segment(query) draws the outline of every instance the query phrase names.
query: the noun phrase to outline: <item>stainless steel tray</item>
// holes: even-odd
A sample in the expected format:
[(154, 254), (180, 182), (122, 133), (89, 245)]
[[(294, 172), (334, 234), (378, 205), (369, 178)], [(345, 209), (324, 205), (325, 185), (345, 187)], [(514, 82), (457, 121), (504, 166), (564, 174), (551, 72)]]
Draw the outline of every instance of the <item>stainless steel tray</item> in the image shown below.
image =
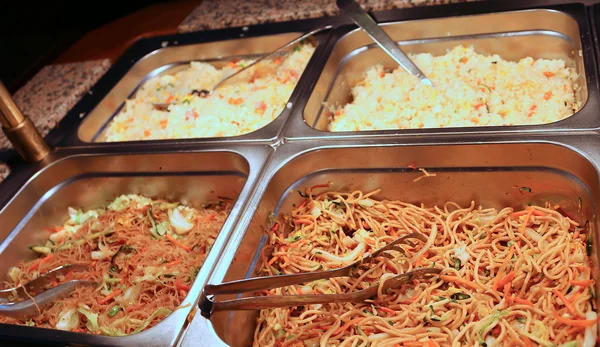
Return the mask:
[[(581, 221), (589, 220), (594, 237), (594, 253), (592, 257), (596, 269), (598, 263), (597, 242), (598, 238), (597, 201), (600, 197), (600, 154), (597, 150), (600, 139), (594, 136), (575, 137), (571, 136), (552, 139), (534, 137), (518, 140), (506, 138), (485, 142), (432, 141), (425, 143), (398, 144), (392, 141), (384, 141), (370, 144), (346, 143), (323, 145), (315, 141), (296, 142), (277, 151), (267, 168), (248, 206), (209, 281), (214, 284), (254, 276), (263, 243), (268, 213), (286, 214), (302, 200), (295, 190), (324, 182), (333, 182), (332, 189), (348, 191), (359, 189), (366, 191), (382, 188), (382, 197), (429, 205), (440, 204), (450, 200), (464, 205), (473, 201), (486, 207), (522, 207), (528, 203), (554, 202), (573, 214)], [(257, 311), (237, 311), (215, 313), (210, 321), (197, 314), (184, 340), (185, 346), (251, 346)], [(412, 164), (438, 175), (413, 182), (422, 173), (413, 171), (407, 164)], [(531, 193), (524, 193), (517, 188), (523, 186), (531, 187)], [(582, 199), (582, 210), (578, 213), (578, 198)], [(234, 298), (230, 296), (218, 296), (216, 300)]]
[[(517, 44), (521, 54), (553, 54), (570, 58), (582, 74), (583, 87), (578, 97), (587, 102), (578, 113), (563, 121), (546, 125), (517, 127), (490, 127), (344, 133), (325, 133), (320, 123), (314, 128), (305, 123), (305, 118), (315, 120), (318, 106), (345, 55), (368, 43), (346, 18), (336, 17), (143, 39), (134, 44), (45, 139), (58, 150), (43, 162), (29, 166), (14, 160), (11, 176), (0, 186), (0, 260), (0, 276), (18, 259), (28, 256), (25, 244), (39, 237), (35, 227), (51, 221), (43, 218), (63, 218), (60, 214), (68, 204), (94, 205), (109, 199), (108, 195), (134, 191), (150, 194), (165, 194), (170, 188), (180, 197), (211, 185), (220, 189), (239, 189), (238, 200), (186, 301), (195, 304), (204, 284), (249, 276), (254, 269), (253, 258), (258, 248), (267, 214), (271, 211), (287, 212), (297, 195), (286, 193), (290, 187), (323, 180), (332, 180), (341, 188), (384, 188), (384, 196), (428, 203), (472, 198), (485, 205), (519, 205), (529, 198), (542, 200), (552, 194), (567, 207), (577, 203), (577, 196), (584, 199), (584, 217), (590, 220), (597, 241), (597, 207), (594, 201), (600, 198), (600, 157), (598, 73), (588, 15), (590, 10), (580, 4), (561, 5), (559, 1), (509, 0), (459, 4), (379, 12), (374, 15), (391, 33), (408, 42), (405, 47), (411, 50), (441, 50), (456, 42), (471, 42), (493, 52), (507, 52), (508, 45)], [(186, 52), (200, 58), (205, 53), (191, 51), (199, 47), (223, 49), (224, 55), (263, 53), (280, 43), (259, 43), (262, 36), (278, 38), (310, 30), (332, 24), (334, 29), (317, 37), (319, 45), (290, 100), (293, 106), (268, 126), (256, 132), (233, 138), (222, 138), (105, 143), (90, 142), (113, 111), (92, 113), (114, 91), (123, 99), (152, 70), (175, 62), (170, 52)], [(218, 314), (209, 322), (197, 314), (191, 324), (185, 324), (189, 308), (178, 312), (148, 331), (128, 337), (116, 338), (0, 324), (0, 339), (39, 343), (97, 345), (156, 346), (176, 344), (191, 346), (245, 345), (256, 318), (253, 313)], [(415, 174), (405, 166), (411, 162), (438, 172), (438, 177), (412, 183)], [(511, 187), (520, 184), (532, 187), (533, 195), (522, 195)], [(372, 61), (380, 58), (375, 49), (367, 49), (362, 53)], [(522, 45), (545, 43), (543, 52), (536, 52)], [(452, 31), (451, 39), (440, 36), (442, 26)], [(255, 42), (238, 51), (234, 43)], [(569, 53), (571, 47), (580, 47), (583, 55)], [(473, 31), (475, 19), (486, 30)], [(125, 77), (131, 71), (139, 71), (138, 79)], [(409, 41), (418, 35), (427, 38), (417, 42)], [(194, 201), (200, 201), (207, 195), (197, 194)], [(162, 65), (160, 56), (169, 58)], [(594, 249), (595, 266), (598, 260)]]
[(190, 305), (176, 311), (157, 325), (141, 333), (125, 337), (111, 337), (21, 326), (0, 324), (0, 338), (8, 340), (31, 341), (59, 344), (139, 346), (166, 346), (175, 344), (179, 338), (188, 314), (194, 308), (206, 280), (231, 234), (235, 221), (240, 215), (255, 184), (266, 159), (273, 150), (267, 146), (245, 146), (226, 149), (208, 149), (175, 153), (116, 154), (65, 154), (56, 157), (54, 162), (40, 171), (26, 182), (15, 197), (0, 212), (0, 239), (0, 273), (7, 273), (8, 269), (19, 261), (36, 258), (27, 246), (42, 242), (48, 235), (44, 226), (60, 224), (65, 220), (68, 206), (87, 208), (100, 207), (121, 194), (142, 194), (149, 197), (160, 197), (179, 201), (183, 200), (192, 205), (197, 205), (224, 195), (236, 199), (233, 208), (195, 280), (189, 293), (181, 305)]
[(70, 114), (65, 118), (63, 131), (64, 139), (60, 145), (67, 146), (112, 147), (136, 145), (158, 145), (171, 146), (177, 143), (219, 143), (236, 142), (251, 143), (275, 141), (304, 85), (303, 81), (311, 70), (312, 62), (319, 58), (330, 31), (324, 30), (307, 39), (316, 46), (315, 52), (286, 105), (282, 105), (282, 110), (278, 117), (264, 127), (250, 133), (239, 136), (185, 139), (109, 142), (103, 142), (105, 128), (122, 108), (126, 99), (130, 98), (147, 79), (159, 75), (172, 73), (191, 61), (202, 61), (218, 67), (233, 59), (249, 59), (259, 57), (272, 51), (308, 31), (320, 27), (313, 24), (296, 27), (290, 32), (289, 27), (283, 27), (266, 33), (260, 30), (225, 30), (204, 34), (196, 33), (166, 36), (140, 40), (134, 44), (93, 89), (89, 99), (83, 102), (84, 106), (80, 110), (77, 116)]
[(327, 132), (329, 120), (325, 113), (328, 105), (345, 105), (351, 101), (350, 89), (355, 82), (364, 76), (364, 71), (377, 63), (387, 68), (394, 68), (398, 65), (388, 56), (362, 31), (353, 26), (339, 27), (332, 34), (336, 42), (327, 47), (327, 61), (320, 64), (322, 68), (317, 80), (311, 80), (312, 92), (304, 94), (288, 123), (285, 135), (288, 139), (326, 138), (333, 139), (348, 137), (362, 137), (460, 134), (478, 133), (541, 132), (550, 131), (591, 129), (600, 127), (600, 118), (598, 114), (597, 72), (593, 50), (593, 40), (586, 17), (586, 8), (582, 5), (573, 5), (566, 7), (556, 7), (550, 6), (539, 9), (513, 10), (481, 14), (463, 14), (459, 16), (385, 23), (381, 26), (390, 36), (401, 44), (405, 52), (440, 55), (457, 45), (473, 46), (476, 52), (487, 55), (496, 54), (507, 60), (515, 61), (527, 57), (564, 60), (579, 73), (578, 83), (581, 87), (576, 94), (576, 100), (581, 103), (581, 108), (573, 115), (560, 121), (543, 125), (458, 127), (350, 132)]

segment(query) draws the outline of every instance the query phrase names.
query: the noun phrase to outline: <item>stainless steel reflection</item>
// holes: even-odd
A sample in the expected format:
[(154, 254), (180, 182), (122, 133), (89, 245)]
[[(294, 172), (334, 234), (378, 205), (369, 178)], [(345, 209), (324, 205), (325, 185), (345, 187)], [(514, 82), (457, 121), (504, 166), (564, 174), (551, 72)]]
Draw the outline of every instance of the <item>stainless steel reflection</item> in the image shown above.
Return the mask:
[(235, 199), (235, 204), (206, 260), (183, 303), (182, 307), (156, 326), (136, 335), (124, 337), (111, 337), (19, 326), (0, 324), (0, 338), (25, 341), (30, 340), (51, 342), (60, 344), (140, 346), (167, 346), (177, 343), (188, 315), (195, 306), (200, 292), (230, 235), (234, 225), (251, 193), (266, 159), (273, 150), (267, 146), (247, 146), (225, 149), (206, 149), (201, 151), (173, 153), (94, 155), (66, 155), (39, 172), (26, 183), (17, 194), (0, 212), (0, 237), (3, 241), (0, 245), (0, 274), (6, 274), (9, 268), (20, 261), (36, 258), (27, 247), (42, 242), (48, 237), (45, 226), (63, 224), (68, 206), (75, 206), (88, 209), (100, 207), (121, 194), (142, 194), (149, 197), (164, 198), (197, 206), (202, 203), (226, 196)]
[[(104, 135), (107, 126), (123, 107), (126, 100), (132, 97), (140, 86), (150, 78), (161, 75), (174, 73), (188, 67), (189, 62), (194, 61), (209, 63), (217, 68), (222, 68), (233, 59), (254, 59), (272, 51), (302, 35), (304, 33), (291, 32), (284, 34), (235, 39), (161, 48), (148, 54), (135, 63), (131, 69), (118, 81), (110, 91), (85, 118), (78, 129), (78, 139), (84, 142), (104, 142)], [(249, 134), (233, 137), (242, 140), (265, 140), (274, 139), (285, 120), (284, 117), (279, 117), (268, 125)], [(313, 37), (306, 39), (317, 46), (318, 40)], [(287, 110), (286, 105), (282, 105), (282, 113)], [(216, 140), (223, 140), (228, 138), (212, 138)]]
[[(515, 61), (528, 56), (538, 59), (563, 59), (578, 72), (576, 99), (582, 107), (576, 114), (564, 120), (546, 125), (449, 128), (416, 129), (354, 132), (328, 132), (329, 118), (325, 113), (330, 105), (345, 105), (351, 101), (351, 87), (363, 77), (366, 69), (378, 63), (393, 70), (398, 65), (386, 54), (360, 29), (348, 30), (339, 33), (339, 39), (333, 46), (303, 110), (296, 110), (287, 127), (285, 136), (290, 139), (299, 139), (315, 137), (334, 138), (353, 136), (368, 137), (394, 135), (462, 133), (487, 131), (492, 132), (531, 131), (600, 127), (600, 121), (597, 116), (596, 74), (590, 36), (587, 32), (587, 22), (579, 23), (570, 15), (555, 10), (537, 9), (399, 22), (381, 24), (384, 31), (400, 44), (406, 53), (428, 53), (439, 55), (458, 45), (473, 46), (476, 52), (487, 55), (497, 54), (507, 60)], [(583, 36), (579, 26), (584, 26)]]
[[(581, 221), (590, 220), (595, 240), (598, 236), (597, 206), (595, 202), (600, 198), (600, 155), (597, 151), (600, 141), (596, 136), (558, 137), (552, 141), (536, 137), (517, 141), (505, 138), (489, 143), (482, 143), (478, 141), (456, 144), (455, 140), (405, 144), (399, 145), (393, 142), (379, 142), (375, 144), (340, 143), (335, 145), (320, 145), (312, 141), (296, 142), (280, 147), (267, 167), (254, 194), (209, 282), (213, 284), (255, 276), (259, 254), (264, 242), (264, 231), (269, 213), (286, 214), (303, 199), (294, 190), (324, 182), (333, 182), (332, 189), (348, 191), (359, 189), (367, 191), (382, 188), (381, 197), (431, 205), (451, 200), (461, 204), (468, 204), (472, 201), (487, 207), (522, 207), (529, 203), (541, 204), (551, 201), (571, 212)], [(183, 341), (185, 346), (251, 346), (257, 311), (216, 312), (210, 321), (197, 314)], [(438, 175), (413, 182), (421, 173), (408, 168), (407, 164), (414, 164)], [(524, 186), (531, 187), (531, 193), (524, 193), (517, 188)], [(224, 300), (236, 297), (231, 295), (221, 295), (214, 299)], [(597, 269), (597, 253), (594, 249), (593, 262)], [(578, 196), (583, 200), (582, 209), (578, 208)]]

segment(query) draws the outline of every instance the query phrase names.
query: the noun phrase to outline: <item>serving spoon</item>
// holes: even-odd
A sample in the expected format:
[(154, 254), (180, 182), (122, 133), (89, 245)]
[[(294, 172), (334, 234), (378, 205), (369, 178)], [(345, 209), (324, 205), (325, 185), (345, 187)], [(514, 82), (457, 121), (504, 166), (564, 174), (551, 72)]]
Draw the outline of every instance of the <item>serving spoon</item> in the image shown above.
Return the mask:
[(424, 74), (400, 48), (397, 43), (386, 34), (372, 17), (367, 12), (362, 9), (360, 5), (353, 0), (336, 0), (337, 7), (354, 21), (360, 27), (391, 57), (402, 67), (411, 74), (419, 78), (425, 85), (433, 86), (432, 82), (427, 78)]
[[(224, 78), (216, 84), (209, 90), (201, 89), (203, 90), (194, 90), (190, 92), (201, 97), (206, 97), (212, 94), (215, 90), (224, 86), (228, 83), (233, 80), (234, 77), (253, 67), (262, 61), (281, 54), (281, 51), (294, 45), (318, 33), (332, 28), (331, 24), (310, 31), (294, 39), (256, 60), (252, 63), (230, 75)], [(153, 107), (158, 110), (166, 110), (171, 103), (153, 103)]]

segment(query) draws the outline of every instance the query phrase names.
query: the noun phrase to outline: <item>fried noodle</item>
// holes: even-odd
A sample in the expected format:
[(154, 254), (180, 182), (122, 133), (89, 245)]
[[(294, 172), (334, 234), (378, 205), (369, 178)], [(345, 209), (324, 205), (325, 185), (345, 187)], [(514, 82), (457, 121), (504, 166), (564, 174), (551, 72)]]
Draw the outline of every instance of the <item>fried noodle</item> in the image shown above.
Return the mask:
[[(254, 335), (254, 346), (489, 346), (553, 346), (570, 343), (574, 346), (595, 346), (597, 317), (593, 306), (594, 288), (586, 245), (588, 238), (587, 224), (581, 227), (577, 222), (559, 212), (559, 207), (549, 203), (544, 206), (528, 206), (523, 210), (482, 208), (475, 205), (461, 206), (453, 202), (433, 207), (418, 206), (400, 201), (376, 199), (379, 190), (366, 194), (360, 191), (348, 193), (331, 191), (314, 195), (309, 188), (306, 199), (287, 216), (279, 219), (268, 231), (268, 241), (262, 258), (261, 275), (278, 275), (339, 268), (355, 261), (401, 236), (418, 231), (427, 237), (429, 241), (403, 246), (407, 253), (393, 251), (390, 258), (381, 255), (365, 270), (359, 270), (359, 277), (342, 277), (262, 291), (262, 295), (336, 294), (364, 289), (379, 284), (379, 295), (362, 303), (333, 303), (260, 310)], [(412, 284), (382, 291), (381, 284), (388, 278), (421, 267), (443, 268), (441, 275), (429, 280), (413, 280)]]
[(26, 321), (0, 316), (0, 322), (115, 336), (134, 334), (155, 325), (179, 307), (188, 292), (231, 208), (229, 202), (222, 200), (196, 209), (163, 200), (153, 200), (137, 195), (125, 195), (118, 198), (105, 209), (92, 210), (85, 213), (69, 208), (71, 218), (62, 226), (50, 229), (52, 233), (45, 246), (31, 247), (35, 250), (46, 254), (34, 260), (23, 262), (9, 271), (10, 281), (5, 282), (5, 287), (16, 287), (34, 279), (54, 268), (69, 264), (86, 264), (90, 271), (68, 273), (60, 277), (53, 285), (76, 279), (93, 280), (98, 286), (80, 285), (66, 298), (57, 301)]

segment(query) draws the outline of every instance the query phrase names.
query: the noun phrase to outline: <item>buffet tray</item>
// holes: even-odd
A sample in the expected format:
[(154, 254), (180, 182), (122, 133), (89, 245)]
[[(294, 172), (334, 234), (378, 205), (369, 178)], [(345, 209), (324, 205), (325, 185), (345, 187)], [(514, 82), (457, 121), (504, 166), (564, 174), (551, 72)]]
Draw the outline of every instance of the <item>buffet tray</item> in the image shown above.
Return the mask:
[[(542, 205), (547, 202), (557, 204), (580, 222), (589, 221), (593, 238), (592, 273), (597, 275), (598, 257), (598, 206), (596, 202), (600, 197), (600, 153), (596, 150), (600, 144), (600, 138), (593, 136), (565, 136), (550, 138), (539, 136), (525, 136), (518, 140), (506, 137), (490, 141), (461, 141), (457, 139), (418, 141), (374, 141), (370, 143), (342, 142), (324, 144), (318, 141), (297, 141), (276, 152), (267, 166), (246, 211), (240, 219), (224, 252), (208, 283), (215, 284), (257, 276), (260, 257), (267, 236), (264, 231), (268, 226), (269, 215), (288, 215), (303, 199), (296, 191), (329, 181), (331, 191), (349, 192), (359, 190), (366, 192), (383, 189), (376, 197), (427, 206), (441, 206), (449, 200), (466, 207), (473, 201), (479, 207), (501, 209), (508, 206), (519, 210), (529, 204)], [(253, 339), (258, 311), (221, 311), (213, 314), (209, 320), (197, 314), (186, 335), (183, 346), (250, 346)], [(218, 301), (254, 295), (247, 293), (243, 295), (217, 295), (213, 300)], [(413, 169), (422, 168), (435, 175), (413, 182), (424, 173)], [(530, 191), (524, 192), (519, 187), (528, 187)]]
[[(591, 8), (582, 4), (535, 0), (467, 3), (377, 12), (374, 17), (411, 52), (440, 52), (458, 43), (474, 44), (485, 52), (568, 58), (579, 73), (581, 109), (571, 117), (551, 124), (527, 126), (397, 130), (332, 133), (325, 131), (326, 121), (318, 113), (345, 71), (357, 71), (361, 61), (370, 63), (383, 58), (349, 20), (341, 16), (143, 39), (136, 42), (46, 138), (57, 149), (44, 161), (31, 165), (18, 164), (0, 188), (1, 274), (17, 261), (28, 257), (27, 244), (38, 239), (40, 226), (49, 221), (64, 219), (67, 205), (93, 207), (123, 193), (141, 193), (153, 196), (172, 196), (200, 203), (221, 191), (234, 191), (238, 198), (184, 304), (191, 304), (146, 331), (127, 337), (110, 337), (0, 324), (0, 339), (38, 343), (92, 345), (148, 346), (183, 345), (188, 346), (251, 345), (255, 312), (218, 313), (209, 322), (193, 310), (205, 284), (250, 277), (254, 272), (268, 213), (287, 213), (299, 197), (289, 192), (316, 182), (331, 181), (336, 189), (383, 189), (384, 197), (433, 204), (452, 198), (456, 202), (474, 201), (487, 206), (521, 206), (529, 202), (559, 201), (566, 209), (578, 207), (578, 197), (584, 202), (579, 217), (589, 220), (594, 240), (598, 240), (597, 201), (600, 197), (600, 116), (598, 69), (590, 20)], [(289, 101), (289, 106), (271, 124), (250, 134), (234, 137), (103, 143), (95, 141), (120, 104), (148, 77), (190, 60), (259, 55), (307, 31), (328, 26), (333, 27), (314, 36), (318, 46)], [(438, 175), (413, 183), (417, 175), (408, 165), (416, 165)], [(531, 186), (532, 194), (524, 194), (513, 186)], [(593, 262), (597, 269), (598, 253), (594, 248)], [(211, 56), (207, 49), (223, 52)]]
[(194, 308), (206, 280), (230, 236), (235, 221), (243, 211), (264, 164), (273, 149), (268, 146), (233, 147), (225, 148), (206, 148), (173, 153), (147, 152), (110, 154), (54, 153), (53, 162), (25, 181), (15, 196), (4, 206), (0, 215), (1, 234), (0, 255), (0, 272), (7, 273), (10, 267), (22, 260), (30, 260), (36, 257), (27, 247), (45, 242), (48, 236), (45, 226), (63, 224), (68, 206), (83, 206), (87, 208), (98, 208), (122, 194), (141, 194), (148, 197), (165, 198), (172, 201), (183, 201), (195, 207), (208, 201), (214, 201), (223, 196), (233, 199), (235, 203), (216, 240), (180, 308), (155, 327), (134, 335), (123, 337), (114, 337), (77, 333), (15, 325), (0, 324), (0, 338), (13, 341), (43, 342), (65, 345), (69, 344), (117, 346), (166, 346), (176, 344), (188, 315)]

